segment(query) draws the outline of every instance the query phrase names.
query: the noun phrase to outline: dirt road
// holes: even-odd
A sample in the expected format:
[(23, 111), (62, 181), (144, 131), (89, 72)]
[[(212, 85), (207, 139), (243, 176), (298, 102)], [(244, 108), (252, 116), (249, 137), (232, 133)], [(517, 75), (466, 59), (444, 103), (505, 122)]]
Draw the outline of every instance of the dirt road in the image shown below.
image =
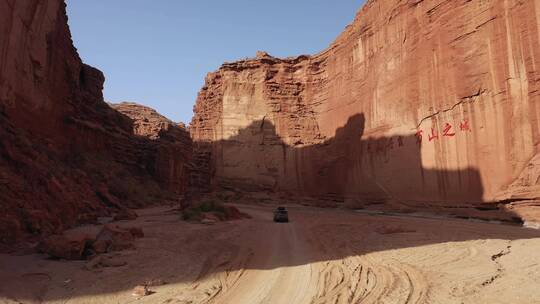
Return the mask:
[[(229, 287), (214, 298), (211, 302), (220, 303), (309, 303), (316, 291), (316, 287), (312, 280), (312, 265), (302, 263), (310, 259), (310, 248), (303, 238), (298, 236), (298, 229), (296, 223), (276, 225), (267, 221), (262, 223), (261, 228), (257, 234), (258, 244), (255, 251), (248, 255), (251, 259), (242, 268), (250, 271), (242, 271), (237, 275), (226, 279), (220, 283)], [(265, 217), (257, 216), (258, 220)]]
[[(146, 236), (137, 243), (137, 250), (114, 253), (106, 257), (120, 262), (107, 267), (88, 268), (85, 262), (47, 261), (40, 255), (0, 256), (0, 303), (289, 303), (540, 303), (540, 289), (536, 286), (540, 280), (540, 232), (517, 227), (470, 222), (462, 220), (435, 220), (419, 218), (374, 216), (345, 211), (290, 206), (291, 224), (276, 224), (271, 221), (271, 206), (242, 207), (253, 219), (210, 225), (191, 224), (180, 221), (177, 215), (163, 208), (142, 210), (138, 220), (120, 224), (143, 226)], [(131, 295), (132, 287), (150, 281), (151, 295), (139, 299)]]
[[(324, 231), (314, 234), (306, 229), (309, 222), (302, 216), (288, 224), (276, 224), (270, 221), (271, 213), (252, 208), (249, 213), (258, 224), (252, 231), (254, 237), (250, 238), (252, 251), (246, 256), (254, 257), (245, 264), (229, 265), (234, 269), (242, 269), (237, 275), (221, 277), (222, 271), (218, 271), (218, 278), (214, 278), (214, 285), (217, 281), (219, 293), (206, 302), (211, 303), (347, 303), (378, 303), (387, 296), (389, 301), (392, 297), (397, 303), (421, 303), (427, 291), (427, 286), (420, 274), (413, 269), (402, 265), (398, 267), (377, 267), (377, 261), (369, 257), (359, 258), (347, 243), (328, 244), (319, 241), (317, 235), (324, 235)], [(293, 210), (292, 216), (302, 214)], [(332, 258), (326, 259), (329, 253)]]

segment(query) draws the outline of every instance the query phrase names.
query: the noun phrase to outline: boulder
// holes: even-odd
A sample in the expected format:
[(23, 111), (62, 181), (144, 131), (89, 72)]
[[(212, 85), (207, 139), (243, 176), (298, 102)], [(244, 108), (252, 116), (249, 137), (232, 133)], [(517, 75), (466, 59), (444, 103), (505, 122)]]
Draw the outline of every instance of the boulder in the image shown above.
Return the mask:
[(110, 225), (105, 225), (99, 233), (96, 239), (97, 244), (92, 247), (97, 248), (102, 252), (106, 247), (105, 252), (116, 251), (130, 249), (134, 249), (134, 237), (132, 233), (128, 230), (123, 229), (115, 225)]
[(69, 236), (59, 235), (52, 235), (40, 242), (37, 247), (38, 252), (45, 253), (54, 258), (70, 260), (85, 260), (89, 253), (90, 245), (93, 241), (93, 239), (86, 235), (73, 235)]
[(227, 205), (226, 205), (224, 210), (226, 219), (229, 220), (237, 220), (247, 218), (251, 217), (250, 216), (242, 212), (237, 208), (233, 206)]

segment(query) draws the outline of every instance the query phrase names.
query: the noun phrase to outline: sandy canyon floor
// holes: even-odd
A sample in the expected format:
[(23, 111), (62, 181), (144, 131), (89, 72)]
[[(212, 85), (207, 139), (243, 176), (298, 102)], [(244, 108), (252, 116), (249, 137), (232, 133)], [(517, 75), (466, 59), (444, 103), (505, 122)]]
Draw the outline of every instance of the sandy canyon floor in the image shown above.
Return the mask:
[[(519, 227), (464, 221), (388, 216), (372, 216), (351, 211), (331, 210), (290, 206), (290, 224), (272, 223), (272, 206), (256, 206), (240, 206), (252, 219), (206, 225), (183, 222), (170, 208), (156, 208), (141, 210), (138, 220), (119, 222), (120, 225), (138, 225), (144, 229), (145, 237), (137, 241), (137, 249), (102, 256), (104, 263), (98, 267), (87, 262), (49, 260), (42, 255), (0, 255), (0, 303), (282, 303), (540, 303), (540, 232)], [(153, 294), (139, 298), (132, 295), (133, 286), (148, 283)], [(96, 229), (100, 227), (85, 227), (79, 229)]]

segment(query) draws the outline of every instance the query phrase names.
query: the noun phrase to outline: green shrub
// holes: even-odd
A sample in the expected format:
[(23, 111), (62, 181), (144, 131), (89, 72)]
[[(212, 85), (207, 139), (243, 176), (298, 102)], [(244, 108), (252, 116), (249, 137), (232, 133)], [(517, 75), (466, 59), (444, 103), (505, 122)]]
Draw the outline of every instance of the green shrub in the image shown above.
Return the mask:
[(225, 208), (223, 204), (212, 200), (207, 200), (198, 204), (194, 204), (194, 205), (187, 208), (183, 211), (183, 220), (200, 220), (203, 213), (211, 213), (215, 214), (218, 218), (223, 219), (225, 218)]
[(215, 211), (220, 212), (224, 212), (225, 210), (224, 206), (220, 203), (216, 202), (212, 200), (208, 200), (210, 201), (204, 201), (200, 206), (201, 211), (204, 212), (211, 212)]
[(201, 210), (198, 208), (188, 208), (184, 210), (182, 216), (183, 214), (183, 219), (187, 221), (194, 220), (200, 220), (201, 218)]

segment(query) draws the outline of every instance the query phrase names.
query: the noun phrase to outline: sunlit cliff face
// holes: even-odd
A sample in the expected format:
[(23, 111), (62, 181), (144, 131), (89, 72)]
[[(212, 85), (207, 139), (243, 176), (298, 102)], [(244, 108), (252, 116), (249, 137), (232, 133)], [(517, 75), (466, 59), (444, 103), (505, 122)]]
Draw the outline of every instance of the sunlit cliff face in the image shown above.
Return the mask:
[[(465, 203), (507, 199), (513, 191), (526, 198), (535, 198), (535, 182), (515, 183), (534, 163), (529, 162), (535, 156), (539, 133), (538, 114), (538, 51), (539, 41), (538, 16), (526, 17), (538, 9), (534, 2), (495, 1), (458, 3), (450, 2), (438, 6), (430, 1), (400, 6), (391, 1), (371, 1), (361, 10), (353, 24), (326, 50), (316, 55), (281, 60), (268, 55), (223, 66), (216, 72), (210, 74), (198, 97), (191, 132), (195, 141), (214, 141), (217, 179), (243, 179), (243, 183), (261, 184), (263, 180), (266, 189), (299, 191), (319, 195), (324, 192), (375, 198), (383, 194), (401, 200)], [(348, 142), (348, 152), (331, 143), (350, 119), (359, 115), (363, 116), (363, 127), (357, 139)], [(249, 130), (257, 138), (265, 130), (256, 125), (272, 124), (273, 142), (262, 144), (240, 139), (243, 130)], [(378, 184), (371, 188), (369, 178)]]

